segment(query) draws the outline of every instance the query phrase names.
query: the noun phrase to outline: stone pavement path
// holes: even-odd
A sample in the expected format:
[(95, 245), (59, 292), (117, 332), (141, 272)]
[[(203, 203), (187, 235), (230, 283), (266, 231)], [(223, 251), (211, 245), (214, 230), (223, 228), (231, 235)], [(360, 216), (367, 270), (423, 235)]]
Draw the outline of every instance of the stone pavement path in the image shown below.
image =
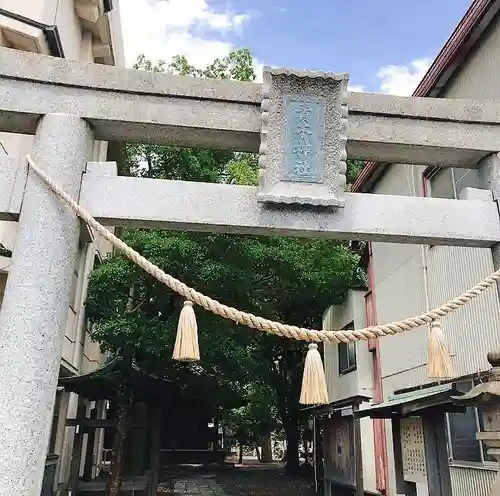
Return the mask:
[(250, 463), (242, 466), (230, 467), (206, 467), (188, 470), (169, 470), (162, 474), (158, 495), (183, 496), (314, 496), (313, 482), (310, 477), (291, 477), (283, 472), (282, 464), (268, 464)]
[(166, 494), (170, 494), (176, 496), (226, 496), (226, 494), (220, 485), (217, 484), (214, 477), (206, 475), (200, 476), (178, 478), (174, 479), (171, 483), (167, 485), (160, 484), (159, 493), (165, 492)]
[(232, 471), (223, 471), (216, 474), (216, 480), (224, 489), (226, 496), (314, 496), (313, 482), (311, 478), (294, 477), (285, 474), (280, 464), (253, 464), (234, 468)]

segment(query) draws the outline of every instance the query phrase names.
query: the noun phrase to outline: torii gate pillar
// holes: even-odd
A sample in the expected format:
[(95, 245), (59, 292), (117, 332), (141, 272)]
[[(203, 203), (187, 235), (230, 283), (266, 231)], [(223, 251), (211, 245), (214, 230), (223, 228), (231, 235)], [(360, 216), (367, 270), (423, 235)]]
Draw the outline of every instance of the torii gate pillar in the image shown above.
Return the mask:
[[(66, 324), (72, 272), (74, 268), (79, 236), (79, 224), (74, 214), (54, 196), (32, 171), (28, 176), (11, 267), (3, 301), (0, 323), (0, 376), (2, 383), (2, 395), (0, 399), (0, 496), (22, 495), (39, 496), (41, 489), (49, 434), (60, 361), (62, 340)], [(65, 114), (47, 114), (38, 124), (33, 152), (34, 160), (39, 163), (74, 197), (78, 196), (82, 176), (91, 151), (92, 133), (88, 124), (81, 118)]]

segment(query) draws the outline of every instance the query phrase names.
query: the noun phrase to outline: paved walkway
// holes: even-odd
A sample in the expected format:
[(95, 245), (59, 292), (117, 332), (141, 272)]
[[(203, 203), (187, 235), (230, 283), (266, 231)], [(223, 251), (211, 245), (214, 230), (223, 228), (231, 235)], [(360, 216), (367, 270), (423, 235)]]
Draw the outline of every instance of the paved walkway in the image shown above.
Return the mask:
[(159, 493), (165, 493), (177, 496), (177, 495), (192, 496), (226, 496), (226, 494), (220, 485), (216, 484), (215, 477), (206, 475), (202, 475), (202, 476), (179, 478), (174, 479), (171, 483), (165, 484), (160, 484)]
[(166, 470), (162, 473), (158, 490), (158, 496), (163, 494), (173, 496), (309, 496), (314, 496), (313, 477), (290, 476), (284, 472), (282, 463), (261, 464), (255, 460), (246, 459), (242, 465), (232, 466), (193, 467), (187, 468)]

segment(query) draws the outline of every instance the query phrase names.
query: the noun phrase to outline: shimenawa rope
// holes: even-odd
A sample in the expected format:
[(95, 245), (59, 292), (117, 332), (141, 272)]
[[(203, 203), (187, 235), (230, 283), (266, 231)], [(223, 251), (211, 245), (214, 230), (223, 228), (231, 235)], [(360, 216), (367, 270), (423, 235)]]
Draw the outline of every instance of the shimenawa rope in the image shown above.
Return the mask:
[(310, 342), (348, 343), (354, 341), (374, 339), (389, 335), (393, 335), (434, 322), (463, 306), (500, 280), (500, 270), (496, 271), (459, 296), (436, 308), (420, 315), (383, 325), (378, 325), (350, 331), (338, 330), (315, 330), (279, 323), (229, 307), (198, 292), (165, 272), (142, 256), (98, 222), (43, 171), (37, 165), (28, 154), (27, 160), (32, 170), (45, 182), (49, 189), (66, 202), (79, 217), (141, 268), (174, 291), (190, 301), (222, 317), (261, 331), (292, 339)]

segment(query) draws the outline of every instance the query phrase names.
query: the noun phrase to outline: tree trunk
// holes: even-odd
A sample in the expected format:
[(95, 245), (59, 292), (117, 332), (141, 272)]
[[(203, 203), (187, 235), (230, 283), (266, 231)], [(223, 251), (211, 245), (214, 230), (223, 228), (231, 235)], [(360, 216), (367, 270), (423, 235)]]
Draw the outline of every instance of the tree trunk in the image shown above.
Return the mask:
[(241, 465), (243, 462), (243, 445), (240, 441), (239, 446), (239, 462), (237, 462)]
[(255, 449), (257, 458), (259, 462), (261, 461), (261, 457), (259, 447), (258, 445), (255, 445)]
[(298, 423), (293, 420), (295, 419), (290, 419), (285, 425), (285, 430), (287, 442), (286, 451), (286, 467), (287, 472), (292, 473), (297, 473), (299, 470), (299, 453), (300, 435)]
[(213, 450), (216, 454), (219, 450), (219, 420), (217, 416), (214, 419), (214, 429)]
[[(126, 362), (126, 367), (124, 373), (122, 370), (123, 378), (123, 383), (118, 389), (115, 396), (116, 406), (116, 428), (112, 451), (110, 470), (107, 481), (106, 490), (106, 496), (121, 496), (122, 476), (124, 460), (125, 444), (127, 429), (127, 419), (132, 403), (133, 392), (128, 386), (127, 375), (131, 369), (133, 357), (129, 350), (124, 350), (123, 355)], [(126, 313), (132, 313), (134, 306), (135, 289), (133, 285), (129, 291), (129, 295), (126, 306)]]
[(122, 476), (122, 471), (124, 448), (126, 433), (126, 427), (128, 411), (128, 405), (121, 402), (117, 406), (117, 416), (116, 431), (113, 444), (110, 469), (107, 485), (106, 496), (121, 496)]
[(273, 461), (272, 449), (271, 440), (271, 436), (270, 432), (266, 432), (262, 437), (262, 449), (261, 462), (265, 463), (269, 463)]

